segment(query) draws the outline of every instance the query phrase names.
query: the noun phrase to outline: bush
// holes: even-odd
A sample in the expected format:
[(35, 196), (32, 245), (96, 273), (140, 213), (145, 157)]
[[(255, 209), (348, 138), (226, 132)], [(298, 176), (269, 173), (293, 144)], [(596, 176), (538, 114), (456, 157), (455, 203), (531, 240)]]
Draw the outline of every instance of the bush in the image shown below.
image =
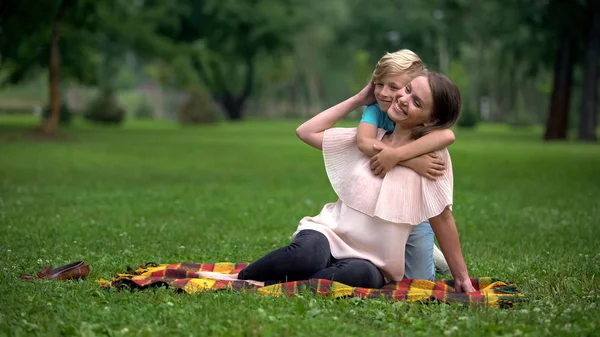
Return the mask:
[(478, 117), (477, 115), (473, 110), (469, 109), (464, 109), (462, 113), (457, 122), (457, 125), (462, 128), (473, 128), (477, 125), (478, 121)]
[(152, 104), (146, 99), (142, 99), (138, 104), (136, 107), (135, 112), (135, 117), (139, 119), (152, 119), (153, 117), (154, 110)]
[(190, 95), (186, 103), (181, 108), (179, 114), (179, 121), (183, 124), (207, 124), (214, 123), (216, 119), (216, 108), (212, 99), (206, 91), (202, 90), (194, 90)]
[(125, 111), (118, 103), (115, 95), (104, 93), (99, 95), (96, 99), (92, 100), (88, 106), (84, 115), (84, 118), (90, 121), (99, 123), (110, 124), (118, 124), (122, 123), (125, 117)]
[[(68, 107), (66, 103), (61, 103), (60, 109), (59, 124), (62, 125), (69, 125), (71, 121), (73, 116), (71, 111)], [(49, 118), (51, 109), (49, 105), (42, 110), (41, 117), (43, 121), (47, 120)]]
[(505, 119), (506, 123), (514, 127), (528, 127), (534, 125), (534, 121), (533, 116), (532, 116), (526, 112), (518, 110), (517, 110), (512, 114)]

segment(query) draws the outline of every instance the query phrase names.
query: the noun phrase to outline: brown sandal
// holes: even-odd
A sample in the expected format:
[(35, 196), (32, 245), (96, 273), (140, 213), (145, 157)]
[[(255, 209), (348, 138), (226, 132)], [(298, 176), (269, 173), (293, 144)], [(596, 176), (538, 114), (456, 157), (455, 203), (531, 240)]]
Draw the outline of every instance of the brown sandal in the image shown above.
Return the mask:
[[(53, 266), (47, 266), (38, 272), (37, 275), (38, 279), (53, 280), (85, 279), (90, 274), (90, 270), (89, 266), (82, 261), (78, 261), (53, 269)], [(23, 279), (35, 279), (35, 277), (29, 274), (24, 274), (20, 276)]]

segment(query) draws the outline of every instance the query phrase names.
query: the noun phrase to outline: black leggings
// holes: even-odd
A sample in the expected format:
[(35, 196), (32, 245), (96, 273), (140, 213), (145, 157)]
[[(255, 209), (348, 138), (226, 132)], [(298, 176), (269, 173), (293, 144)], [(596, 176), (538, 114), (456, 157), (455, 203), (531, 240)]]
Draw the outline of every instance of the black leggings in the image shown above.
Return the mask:
[(290, 281), (304, 280), (313, 278), (330, 280), (340, 282), (352, 286), (370, 288), (381, 288), (385, 283), (383, 275), (375, 265), (367, 260), (350, 258), (346, 259), (336, 260), (331, 254), (329, 243), (326, 237), (319, 232), (312, 230), (301, 230), (290, 245), (278, 249), (264, 256), (244, 269), (239, 273), (238, 278), (244, 280), (254, 280), (263, 282), (267, 285)]

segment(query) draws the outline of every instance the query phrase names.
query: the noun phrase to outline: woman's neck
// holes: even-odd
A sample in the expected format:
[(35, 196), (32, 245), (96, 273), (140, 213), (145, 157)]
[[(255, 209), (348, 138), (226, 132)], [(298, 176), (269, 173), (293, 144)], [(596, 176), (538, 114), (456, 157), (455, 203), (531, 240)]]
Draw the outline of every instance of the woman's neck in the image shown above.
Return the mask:
[(393, 132), (389, 137), (389, 141), (392, 146), (399, 146), (404, 145), (412, 141), (412, 129), (404, 128), (396, 123), (396, 126)]

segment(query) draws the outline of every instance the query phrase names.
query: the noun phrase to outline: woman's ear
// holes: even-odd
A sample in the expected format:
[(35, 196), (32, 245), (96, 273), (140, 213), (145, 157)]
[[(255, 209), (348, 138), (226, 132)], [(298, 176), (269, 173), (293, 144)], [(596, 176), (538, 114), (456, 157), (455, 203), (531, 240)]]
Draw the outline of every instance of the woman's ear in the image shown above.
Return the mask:
[(423, 125), (427, 127), (430, 127), (435, 125), (438, 121), (437, 119), (433, 119), (429, 121), (424, 123)]

